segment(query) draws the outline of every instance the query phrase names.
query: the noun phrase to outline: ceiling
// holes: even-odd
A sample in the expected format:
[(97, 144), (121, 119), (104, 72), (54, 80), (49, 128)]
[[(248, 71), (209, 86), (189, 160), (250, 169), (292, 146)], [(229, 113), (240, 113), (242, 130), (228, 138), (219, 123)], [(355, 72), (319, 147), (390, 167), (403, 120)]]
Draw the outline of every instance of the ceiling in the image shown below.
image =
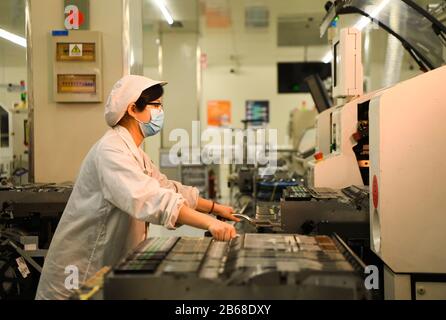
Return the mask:
[[(143, 19), (146, 29), (154, 26), (162, 32), (195, 32), (209, 36), (220, 36), (225, 33), (230, 34), (232, 38), (242, 46), (245, 42), (259, 41), (278, 42), (278, 45), (289, 46), (316, 45), (327, 44), (326, 39), (317, 38), (319, 31), (319, 23), (325, 14), (324, 5), (327, 0), (196, 0), (164, 0), (166, 6), (171, 13), (174, 19), (181, 22), (183, 26), (181, 28), (168, 26), (154, 0), (143, 0)], [(21, 36), (25, 36), (25, 0), (0, 0), (0, 27), (6, 30)], [(248, 32), (245, 27), (246, 12), (247, 8), (256, 6), (266, 8), (268, 12), (268, 27)], [(228, 15), (231, 22), (230, 27), (218, 30), (206, 28), (206, 13), (209, 9), (218, 10)], [(13, 52), (23, 49), (5, 40), (0, 39), (0, 48), (12, 47)], [(440, 3), (446, 0), (414, 0), (421, 6), (426, 8), (428, 3)], [(376, 32), (376, 41), (385, 42), (386, 37)], [(379, 55), (375, 55), (374, 59), (380, 60)]]
[[(314, 18), (314, 26), (318, 27), (317, 24), (324, 12), (323, 6), (327, 0), (314, 0), (310, 1), (302, 0), (163, 0), (175, 20), (181, 21), (186, 28), (196, 29), (198, 24), (199, 17), (204, 11), (206, 7), (221, 8), (228, 8), (233, 20), (237, 16), (244, 18), (244, 15), (236, 15), (233, 11), (240, 2), (246, 7), (255, 5), (258, 6), (265, 6), (271, 11), (302, 15)], [(21, 36), (25, 36), (25, 0), (0, 0), (0, 27)], [(143, 0), (143, 20), (145, 25), (149, 25), (155, 23), (165, 24), (164, 19), (154, 0)], [(441, 3), (445, 0), (415, 0), (421, 7), (426, 7), (428, 3)]]
[[(240, 25), (244, 25), (246, 12), (247, 9), (254, 6), (266, 8), (269, 11), (270, 23), (277, 23), (271, 19), (273, 14), (279, 15), (283, 15), (289, 18), (302, 19), (298, 16), (303, 15), (310, 23), (309, 37), (313, 38), (314, 31), (319, 28), (319, 24), (325, 12), (324, 7), (326, 0), (314, 0), (310, 1), (298, 0), (163, 0), (166, 6), (170, 12), (175, 21), (179, 21), (183, 24), (183, 28), (171, 28), (165, 23), (164, 18), (154, 0), (144, 0), (143, 19), (145, 25), (160, 24), (162, 32), (199, 32), (204, 30), (199, 30), (199, 23), (200, 19), (206, 19), (207, 15), (210, 11), (219, 12), (229, 17), (232, 26)], [(232, 28), (218, 31), (221, 32), (233, 32)], [(300, 37), (305, 40), (304, 34)], [(304, 33), (306, 30), (300, 30)]]
[(159, 25), (162, 32), (198, 32), (199, 2), (198, 0), (163, 0), (174, 20), (181, 22), (182, 27), (172, 27), (167, 24), (160, 10), (154, 0), (143, 0), (143, 22), (145, 26)]
[(14, 33), (23, 37), (25, 36), (25, 0), (0, 0), (0, 27), (10, 32)]

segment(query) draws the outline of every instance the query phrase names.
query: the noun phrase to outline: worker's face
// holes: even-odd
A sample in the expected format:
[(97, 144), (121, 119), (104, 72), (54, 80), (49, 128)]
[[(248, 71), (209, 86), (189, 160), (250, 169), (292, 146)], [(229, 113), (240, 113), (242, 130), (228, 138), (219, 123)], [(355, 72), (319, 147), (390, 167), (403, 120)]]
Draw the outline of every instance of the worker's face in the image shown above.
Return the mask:
[(163, 110), (162, 101), (159, 99), (149, 102), (143, 111), (138, 111), (135, 104), (133, 103), (129, 105), (128, 110), (129, 115), (137, 119), (142, 122), (146, 123), (151, 121), (151, 111), (152, 109), (157, 110)]

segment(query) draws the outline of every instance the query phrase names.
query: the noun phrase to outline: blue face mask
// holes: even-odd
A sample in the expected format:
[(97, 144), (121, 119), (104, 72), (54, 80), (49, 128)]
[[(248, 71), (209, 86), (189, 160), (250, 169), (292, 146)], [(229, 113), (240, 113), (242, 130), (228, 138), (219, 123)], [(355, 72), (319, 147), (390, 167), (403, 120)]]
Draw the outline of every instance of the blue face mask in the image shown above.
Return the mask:
[(135, 118), (135, 119), (139, 124), (139, 125), (144, 137), (146, 138), (146, 137), (155, 135), (159, 132), (160, 132), (163, 126), (164, 118), (164, 112), (163, 110), (151, 109), (151, 119), (149, 122), (145, 123)]

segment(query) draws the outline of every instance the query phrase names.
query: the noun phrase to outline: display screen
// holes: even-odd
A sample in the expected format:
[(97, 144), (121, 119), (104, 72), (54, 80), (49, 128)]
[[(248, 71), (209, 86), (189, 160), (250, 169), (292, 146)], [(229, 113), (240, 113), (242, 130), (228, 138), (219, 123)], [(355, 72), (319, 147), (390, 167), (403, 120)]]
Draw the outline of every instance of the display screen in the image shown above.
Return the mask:
[(324, 85), (319, 76), (316, 74), (308, 77), (305, 80), (310, 90), (310, 92), (315, 103), (316, 108), (318, 111), (320, 113), (332, 106), (332, 101), (327, 90)]
[(314, 74), (318, 74), (323, 81), (331, 76), (331, 66), (329, 63), (315, 62), (305, 62), (293, 63), (288, 62), (286, 63), (278, 63), (278, 93), (306, 93), (310, 91), (305, 81), (307, 77)]
[(267, 100), (248, 100), (247, 102), (246, 100), (245, 111), (245, 118), (248, 122), (269, 123), (269, 101)]

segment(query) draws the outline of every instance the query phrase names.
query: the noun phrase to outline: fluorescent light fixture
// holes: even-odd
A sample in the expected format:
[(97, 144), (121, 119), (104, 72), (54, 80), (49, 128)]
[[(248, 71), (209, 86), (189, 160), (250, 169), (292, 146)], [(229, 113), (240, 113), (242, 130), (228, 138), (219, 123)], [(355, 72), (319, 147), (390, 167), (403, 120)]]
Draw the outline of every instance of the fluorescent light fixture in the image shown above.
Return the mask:
[(383, 0), (379, 5), (375, 7), (369, 15), (371, 17), (363, 17), (356, 23), (354, 27), (360, 31), (361, 31), (372, 21), (371, 18), (373, 19), (374, 18), (390, 3), (390, 0)]
[(169, 25), (172, 25), (174, 21), (171, 15), (167, 9), (163, 1), (164, 0), (155, 0), (156, 3), (164, 16), (166, 20)]
[(322, 62), (325, 63), (330, 63), (333, 59), (333, 55), (330, 49), (324, 56), (322, 59)]
[(26, 48), (27, 44), (26, 43), (26, 39), (24, 38), (9, 32), (5, 30), (0, 28), (0, 37), (7, 40)]

